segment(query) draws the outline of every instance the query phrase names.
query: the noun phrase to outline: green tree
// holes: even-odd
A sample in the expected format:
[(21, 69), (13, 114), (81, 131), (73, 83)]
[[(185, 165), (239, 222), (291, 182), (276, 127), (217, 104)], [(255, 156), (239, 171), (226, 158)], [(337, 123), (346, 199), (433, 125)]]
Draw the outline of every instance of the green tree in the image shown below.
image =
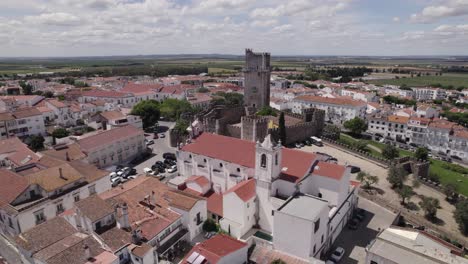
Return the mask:
[(394, 146), (390, 144), (386, 144), (386, 146), (382, 151), (382, 156), (387, 159), (391, 160), (398, 157), (399, 156), (399, 152), (397, 148)]
[(361, 135), (361, 133), (367, 130), (367, 126), (366, 122), (362, 119), (358, 117), (355, 117), (354, 119), (348, 120), (343, 124), (345, 128), (355, 135)]
[(151, 127), (152, 126), (157, 122), (158, 122), (160, 116), (160, 112), (159, 108), (160, 104), (157, 101), (153, 100), (144, 100), (135, 105), (132, 109), (131, 114), (139, 116), (142, 120), (143, 126), (143, 128)]
[(401, 202), (402, 205), (405, 205), (407, 200), (408, 198), (408, 200), (415, 194), (412, 187), (407, 185), (403, 185), (402, 187), (397, 190), (397, 192), (401, 199), (402, 199)]
[(33, 90), (33, 88), (31, 84), (27, 83), (24, 81), (20, 81), (19, 84), (20, 85), (22, 89), (22, 93), (25, 95), (31, 95)]
[(428, 150), (426, 148), (420, 147), (416, 149), (415, 153), (415, 157), (419, 160), (424, 160), (424, 161), (428, 159)]
[(56, 138), (61, 138), (66, 137), (70, 134), (69, 133), (66, 129), (62, 128), (58, 128), (56, 129), (52, 132), (52, 136)]
[(463, 201), (459, 201), (456, 205), (456, 208), (454, 212), (454, 217), (459, 226), (460, 231), (465, 235), (468, 235), (468, 200), (461, 200)]
[(277, 115), (276, 111), (272, 108), (268, 106), (265, 106), (261, 108), (256, 114), (256, 115), (261, 116), (277, 116)]
[(177, 120), (180, 118), (181, 114), (192, 113), (193, 109), (191, 105), (188, 101), (175, 99), (170, 98), (165, 100), (160, 104), (159, 108), (161, 115), (162, 116), (170, 120)]
[(216, 232), (218, 231), (218, 227), (213, 219), (209, 218), (204, 222), (202, 227), (205, 232)]
[(420, 202), (419, 203), (420, 207), (422, 208), (425, 213), (425, 217), (430, 220), (433, 220), (436, 216), (437, 211), (440, 205), (440, 203), (438, 199), (431, 197), (429, 197), (423, 196)]
[(363, 188), (366, 189), (370, 189), (373, 184), (378, 183), (379, 179), (377, 176), (371, 175), (365, 172), (361, 172), (363, 171), (359, 172), (356, 178), (359, 181), (363, 184)]
[(36, 152), (37, 151), (42, 150), (44, 147), (44, 141), (45, 141), (43, 136), (39, 135), (32, 135), (30, 138), (30, 143), (29, 145), (32, 150)]
[(288, 264), (286, 262), (279, 258), (277, 259), (275, 259), (275, 260), (270, 263), (272, 264)]
[(280, 115), (278, 122), (279, 124), (279, 137), (281, 141), (282, 145), (286, 145), (287, 139), (286, 130), (285, 121), (284, 112), (281, 112)]
[(54, 97), (54, 93), (51, 91), (47, 91), (43, 93), (43, 96), (47, 98), (50, 98)]
[(452, 201), (456, 200), (457, 196), (458, 196), (457, 189), (457, 185), (456, 185), (452, 183), (448, 183), (444, 186), (443, 190), (447, 200)]
[(359, 140), (352, 143), (352, 147), (353, 147), (361, 151), (366, 151), (366, 152), (370, 151), (368, 149), (367, 142), (366, 142), (362, 140)]
[(189, 127), (189, 122), (185, 120), (181, 119), (177, 120), (175, 125), (173, 129), (174, 131), (180, 135), (184, 135), (188, 133), (187, 131), (188, 125)]
[(407, 173), (402, 167), (390, 166), (387, 177), (388, 182), (391, 184), (391, 188), (393, 189), (402, 187), (404, 182), (406, 179), (408, 174)]
[(209, 89), (205, 87), (202, 87), (198, 89), (198, 92), (201, 93), (208, 93), (210, 90)]

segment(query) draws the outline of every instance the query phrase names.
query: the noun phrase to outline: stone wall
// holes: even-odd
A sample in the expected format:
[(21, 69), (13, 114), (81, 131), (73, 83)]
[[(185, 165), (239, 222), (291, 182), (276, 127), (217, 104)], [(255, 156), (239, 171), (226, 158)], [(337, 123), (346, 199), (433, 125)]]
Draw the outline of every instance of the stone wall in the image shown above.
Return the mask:
[(245, 116), (241, 118), (241, 139), (252, 141), (263, 141), (263, 140), (266, 136), (268, 132), (268, 119), (264, 117), (260, 116)]
[(237, 138), (241, 139), (241, 127), (236, 125), (227, 125), (226, 128), (226, 136)]

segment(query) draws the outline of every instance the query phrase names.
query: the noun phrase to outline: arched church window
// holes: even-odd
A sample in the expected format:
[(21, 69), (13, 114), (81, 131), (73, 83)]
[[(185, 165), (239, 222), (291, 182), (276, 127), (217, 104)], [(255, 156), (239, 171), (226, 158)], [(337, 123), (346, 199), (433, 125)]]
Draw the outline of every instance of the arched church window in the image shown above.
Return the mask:
[(261, 166), (262, 168), (266, 168), (267, 158), (265, 154), (262, 154), (261, 157)]

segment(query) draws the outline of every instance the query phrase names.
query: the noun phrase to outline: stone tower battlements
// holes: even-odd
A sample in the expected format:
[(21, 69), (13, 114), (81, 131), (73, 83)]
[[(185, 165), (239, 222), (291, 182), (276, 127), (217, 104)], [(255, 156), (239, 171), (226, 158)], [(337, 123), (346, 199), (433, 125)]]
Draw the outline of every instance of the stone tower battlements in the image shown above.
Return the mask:
[(261, 53), (255, 53), (250, 49), (246, 49), (245, 58), (245, 65), (243, 69), (244, 77), (245, 81), (244, 98), (244, 103), (246, 107), (251, 107), (255, 109), (261, 109), (262, 107), (269, 106), (270, 98), (270, 74), (271, 70), (270, 61), (270, 53), (263, 52)]
[(266, 137), (268, 130), (268, 118), (260, 116), (243, 116), (241, 119), (241, 139), (257, 142), (255, 141), (264, 141), (262, 140)]

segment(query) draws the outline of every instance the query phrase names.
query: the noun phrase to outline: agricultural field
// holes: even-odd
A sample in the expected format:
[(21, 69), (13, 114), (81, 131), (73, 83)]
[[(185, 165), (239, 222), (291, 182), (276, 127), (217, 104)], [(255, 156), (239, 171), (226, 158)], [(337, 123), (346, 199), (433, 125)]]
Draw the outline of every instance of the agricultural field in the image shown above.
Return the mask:
[(392, 85), (401, 85), (405, 84), (408, 86), (429, 86), (435, 84), (439, 84), (445, 87), (449, 86), (453, 86), (454, 88), (463, 87), (461, 86), (468, 88), (468, 74), (463, 74), (445, 73), (441, 76), (432, 76), (434, 75), (429, 76), (413, 77), (414, 78), (408, 77), (404, 77), (397, 79), (388, 79), (370, 80), (367, 82), (379, 85), (383, 85), (387, 84)]

